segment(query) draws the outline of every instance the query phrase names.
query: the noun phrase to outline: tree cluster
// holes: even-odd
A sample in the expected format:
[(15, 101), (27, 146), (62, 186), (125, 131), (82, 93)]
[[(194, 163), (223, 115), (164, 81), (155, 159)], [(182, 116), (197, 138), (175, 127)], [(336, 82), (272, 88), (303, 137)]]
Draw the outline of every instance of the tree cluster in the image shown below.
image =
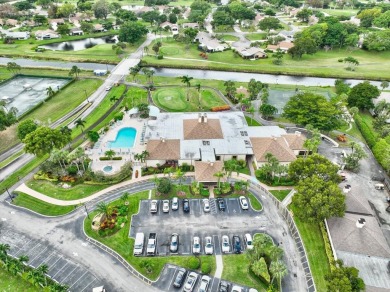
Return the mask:
[(148, 33), (148, 31), (144, 24), (140, 22), (125, 22), (121, 27), (119, 31), (119, 35), (118, 39), (122, 42), (127, 42), (131, 44), (133, 44), (140, 40), (143, 37)]
[(380, 94), (379, 90), (376, 86), (372, 85), (367, 81), (366, 81), (356, 85), (350, 89), (347, 100), (350, 107), (356, 107), (361, 110), (368, 110), (374, 108), (374, 106), (373, 99), (377, 98)]
[(345, 198), (338, 185), (340, 178), (337, 173), (338, 167), (324, 157), (318, 154), (313, 154), (312, 156), (299, 158), (290, 164), (288, 174), (297, 181), (296, 192), (292, 200), (294, 215), (301, 220), (312, 222), (320, 222), (328, 218), (336, 216), (343, 217), (346, 208), (345, 203)]
[(325, 278), (327, 282), (327, 287), (328, 291), (335, 291), (356, 292), (365, 291), (365, 284), (363, 280), (359, 276), (359, 270), (354, 267), (345, 266), (341, 260), (337, 260), (337, 267), (330, 272)]
[(188, 16), (189, 21), (194, 22), (202, 23), (204, 21), (211, 9), (211, 5), (207, 2), (203, 0), (196, 0), (190, 5), (191, 11), (189, 17)]

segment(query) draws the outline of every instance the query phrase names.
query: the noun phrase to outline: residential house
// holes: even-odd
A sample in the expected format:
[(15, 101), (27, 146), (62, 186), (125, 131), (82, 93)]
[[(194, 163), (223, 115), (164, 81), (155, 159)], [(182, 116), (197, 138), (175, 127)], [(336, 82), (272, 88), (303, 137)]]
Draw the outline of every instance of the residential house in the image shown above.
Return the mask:
[(18, 20), (12, 19), (7, 19), (5, 23), (7, 26), (11, 26), (14, 27), (18, 25)]
[(199, 29), (199, 24), (197, 23), (183, 23), (182, 26), (184, 28), (188, 28)]
[(253, 19), (253, 24), (256, 28), (258, 24), (259, 24), (260, 20), (264, 19), (264, 15), (262, 15), (259, 13), (257, 13), (254, 20)]
[(178, 34), (178, 25), (176, 24), (174, 24), (168, 21), (162, 23), (161, 22), (160, 27), (165, 29), (165, 28), (169, 27), (169, 28), (173, 34)]
[(101, 32), (105, 31), (105, 30), (102, 24), (94, 24), (93, 29), (94, 32)]
[(195, 161), (195, 181), (200, 182), (201, 182), (206, 185), (213, 184), (217, 183), (218, 179), (215, 175), (217, 173), (222, 171), (225, 164), (221, 161), (207, 162), (199, 161)]
[(276, 45), (268, 45), (266, 49), (274, 52), (280, 49), (284, 52), (287, 52), (290, 48), (294, 47), (294, 44), (291, 42), (283, 41)]
[(0, 28), (0, 33), (6, 37), (7, 38), (17, 40), (25, 40), (30, 38), (30, 32), (18, 32), (14, 31), (2, 30)]
[(241, 93), (245, 95), (245, 98), (248, 98), (250, 96), (247, 88), (246, 88), (242, 86), (240, 86), (240, 87), (236, 89), (236, 94), (241, 94)]
[(207, 52), (221, 52), (229, 48), (228, 44), (222, 43), (217, 39), (213, 37), (213, 36), (206, 32), (199, 32), (196, 37), (194, 41), (199, 42), (199, 48)]
[(2, 19), (0, 19), (0, 26), (3, 26), (5, 23), (6, 22)]
[(134, 12), (136, 15), (140, 15), (146, 12), (153, 11), (154, 9), (152, 7), (148, 6), (142, 6), (142, 7), (134, 11)]
[(247, 48), (243, 47), (236, 47), (234, 50), (244, 59), (253, 59), (266, 58), (267, 56), (267, 55), (262, 49), (255, 47), (251, 47)]
[(65, 23), (64, 19), (49, 19), (48, 22), (51, 28), (56, 31), (59, 24), (60, 25), (65, 24)]
[(83, 30), (79, 29), (81, 28), (75, 27), (73, 28), (71, 28), (69, 34), (69, 35), (76, 36), (74, 35), (79, 35), (79, 36), (84, 34)]
[(35, 32), (35, 37), (37, 40), (41, 40), (52, 39), (58, 38), (61, 36), (54, 31), (49, 29), (46, 30), (39, 30)]
[(27, 20), (25, 22), (24, 20), (21, 24), (23, 25), (21, 26), (35, 27), (39, 25), (32, 20)]

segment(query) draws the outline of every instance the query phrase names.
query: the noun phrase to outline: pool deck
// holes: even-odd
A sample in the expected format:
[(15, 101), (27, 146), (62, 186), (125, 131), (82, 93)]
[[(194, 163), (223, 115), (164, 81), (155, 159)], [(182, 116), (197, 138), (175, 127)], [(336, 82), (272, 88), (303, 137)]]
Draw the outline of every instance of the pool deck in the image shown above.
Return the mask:
[[(147, 119), (131, 118), (125, 114), (123, 120), (118, 122), (111, 126), (109, 130), (106, 134), (102, 135), (98, 142), (95, 143), (95, 147), (91, 149), (86, 152), (91, 159), (92, 160), (91, 167), (93, 171), (102, 171), (105, 166), (112, 166), (112, 171), (105, 174), (114, 174), (120, 171), (120, 169), (126, 162), (130, 161), (134, 162), (134, 155), (141, 153), (146, 149), (146, 144), (141, 142), (141, 137), (144, 130), (144, 124), (147, 124), (148, 120)], [(134, 144), (133, 148), (111, 148), (108, 146), (110, 142), (115, 140), (118, 132), (120, 130), (128, 127), (135, 128), (137, 132), (135, 137)], [(100, 161), (99, 158), (106, 155), (104, 153), (109, 150), (113, 150), (116, 152), (116, 156), (121, 156), (123, 160)]]

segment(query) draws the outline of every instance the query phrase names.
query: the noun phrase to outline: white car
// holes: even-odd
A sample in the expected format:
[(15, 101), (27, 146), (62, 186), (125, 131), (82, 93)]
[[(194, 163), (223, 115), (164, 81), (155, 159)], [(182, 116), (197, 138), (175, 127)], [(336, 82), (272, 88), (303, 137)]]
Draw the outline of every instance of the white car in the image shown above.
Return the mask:
[(244, 239), (247, 249), (253, 249), (253, 243), (251, 234), (245, 234), (244, 237)]
[(223, 253), (227, 253), (230, 252), (230, 248), (229, 237), (227, 235), (223, 235), (222, 238), (222, 251)]
[(194, 272), (191, 272), (188, 276), (185, 283), (183, 290), (183, 291), (188, 292), (192, 292), (195, 286), (198, 276), (199, 275)]
[(213, 253), (213, 249), (212, 238), (209, 236), (205, 238), (205, 254), (208, 255), (212, 255)]
[(172, 199), (171, 206), (172, 210), (178, 210), (179, 206), (179, 201), (177, 197), (175, 197)]
[(110, 85), (106, 87), (106, 91), (110, 91), (112, 87), (111, 85)]
[(168, 213), (169, 211), (169, 200), (163, 200), (163, 211), (164, 213)]
[(204, 213), (205, 212), (210, 212), (210, 204), (209, 199), (203, 199), (204, 208), (203, 206)]
[(201, 283), (199, 287), (198, 292), (204, 292), (208, 291), (208, 289), (211, 279), (209, 276), (205, 275), (203, 275), (201, 279)]
[(193, 238), (193, 254), (199, 254), (201, 250), (200, 242), (200, 238), (196, 236), (196, 237)]
[(153, 213), (157, 213), (158, 209), (158, 201), (156, 200), (152, 200), (151, 203), (150, 208), (150, 212)]
[(248, 210), (249, 207), (247, 198), (243, 196), (240, 196), (239, 199), (240, 204), (242, 209), (244, 210)]
[(241, 287), (234, 285), (232, 288), (231, 292), (243, 292), (243, 289)]

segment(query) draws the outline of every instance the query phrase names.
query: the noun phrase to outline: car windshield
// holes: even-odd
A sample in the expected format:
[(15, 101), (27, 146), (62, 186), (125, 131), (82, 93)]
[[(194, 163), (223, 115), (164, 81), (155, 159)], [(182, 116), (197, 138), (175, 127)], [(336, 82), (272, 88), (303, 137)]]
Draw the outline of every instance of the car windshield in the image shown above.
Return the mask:
[(177, 244), (176, 240), (175, 242), (174, 240), (171, 245), (174, 246), (178, 245)]
[(252, 245), (252, 242), (250, 241), (247, 242), (248, 245)]
[(198, 242), (197, 244), (196, 242), (194, 245), (195, 248), (198, 248), (199, 246)]
[(155, 246), (152, 244), (148, 244), (148, 248), (151, 248)]
[(207, 245), (207, 247), (211, 247), (211, 243), (207, 243), (206, 247)]
[(224, 246), (228, 246), (228, 242), (226, 240), (223, 244)]

